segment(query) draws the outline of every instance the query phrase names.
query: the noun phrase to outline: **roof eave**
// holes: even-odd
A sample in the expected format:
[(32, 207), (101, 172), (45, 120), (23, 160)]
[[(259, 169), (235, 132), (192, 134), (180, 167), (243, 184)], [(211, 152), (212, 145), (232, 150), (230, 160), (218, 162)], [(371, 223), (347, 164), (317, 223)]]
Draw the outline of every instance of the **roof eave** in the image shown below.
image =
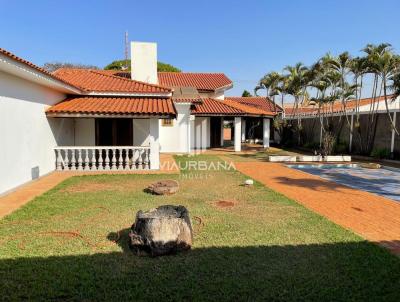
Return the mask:
[(58, 112), (46, 112), (46, 116), (48, 117), (57, 118), (157, 118), (164, 119), (175, 118), (177, 114), (161, 114), (157, 113), (151, 114), (130, 114), (108, 113), (78, 113)]
[(92, 91), (84, 93), (84, 95), (91, 96), (111, 96), (132, 97), (163, 97), (168, 98), (172, 96), (172, 92), (156, 92), (152, 93), (140, 92), (129, 92), (109, 91)]
[(49, 74), (43, 72), (22, 62), (20, 62), (4, 54), (0, 53), (0, 70), (13, 75), (17, 77), (22, 78), (29, 81), (34, 82), (40, 85), (45, 86), (64, 93), (75, 94), (81, 94), (82, 90), (74, 86), (57, 79)]

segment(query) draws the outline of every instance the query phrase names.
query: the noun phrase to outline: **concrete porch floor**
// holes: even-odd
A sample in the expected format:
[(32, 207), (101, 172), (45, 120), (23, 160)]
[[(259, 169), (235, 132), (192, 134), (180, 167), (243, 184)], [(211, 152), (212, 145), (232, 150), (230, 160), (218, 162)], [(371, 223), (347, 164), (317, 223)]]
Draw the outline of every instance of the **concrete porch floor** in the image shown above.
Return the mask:
[(240, 152), (235, 152), (234, 150), (234, 146), (227, 146), (214, 148), (210, 148), (205, 150), (195, 150), (195, 152), (209, 154), (225, 154), (229, 153), (242, 154), (246, 154), (250, 153), (261, 152), (266, 150), (262, 145), (258, 144), (256, 144), (242, 143), (241, 150)]

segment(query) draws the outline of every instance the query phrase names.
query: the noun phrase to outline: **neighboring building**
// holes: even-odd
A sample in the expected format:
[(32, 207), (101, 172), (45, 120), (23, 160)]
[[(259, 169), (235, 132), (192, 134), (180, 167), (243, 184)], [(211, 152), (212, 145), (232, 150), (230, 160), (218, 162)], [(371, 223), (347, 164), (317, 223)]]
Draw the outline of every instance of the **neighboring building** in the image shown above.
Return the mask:
[(188, 153), (194, 150), (223, 146), (223, 120), (234, 120), (234, 151), (241, 151), (241, 142), (247, 138), (246, 129), (255, 129), (253, 121), (257, 120), (257, 134), (266, 148), (270, 142), (270, 121), (278, 112), (266, 98), (225, 98), (225, 91), (232, 87), (232, 82), (223, 73), (157, 73), (157, 44), (132, 42), (132, 73), (114, 71), (62, 68), (51, 74), (31, 63), (0, 48), (0, 129), (1, 133), (0, 194), (54, 170), (114, 170), (159, 169), (159, 152)]
[[(320, 112), (323, 112), (324, 121), (328, 120), (329, 127), (337, 132), (339, 140), (342, 144), (348, 145), (348, 152), (360, 152), (360, 140), (367, 141), (365, 130), (368, 124), (372, 122), (373, 136), (372, 147), (378, 149), (387, 149), (390, 153), (394, 154), (398, 157), (400, 154), (400, 136), (396, 134), (389, 120), (384, 98), (384, 96), (375, 99), (369, 98), (360, 99), (357, 104), (355, 100), (346, 101), (346, 109), (343, 105), (341, 100), (321, 108)], [(284, 115), (287, 120), (290, 120), (297, 124), (298, 120), (301, 120), (304, 138), (308, 143), (322, 144), (322, 131), (319, 119), (318, 106), (314, 105), (302, 106), (296, 110), (291, 103), (284, 107)], [(400, 96), (392, 101), (392, 96), (388, 96), (388, 103), (389, 113), (397, 129), (400, 131), (400, 120), (398, 116), (400, 109)], [(355, 125), (357, 117), (357, 112), (359, 116), (360, 131), (358, 131)], [(374, 112), (374, 120), (371, 119), (371, 112)], [(349, 123), (345, 116), (347, 114)]]

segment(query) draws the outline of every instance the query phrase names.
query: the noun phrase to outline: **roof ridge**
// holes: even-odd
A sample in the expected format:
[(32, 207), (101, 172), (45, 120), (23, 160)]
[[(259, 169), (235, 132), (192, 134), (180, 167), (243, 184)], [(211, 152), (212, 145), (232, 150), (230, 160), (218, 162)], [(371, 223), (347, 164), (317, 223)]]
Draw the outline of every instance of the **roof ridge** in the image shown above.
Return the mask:
[(242, 108), (237, 108), (231, 105), (226, 103), (225, 100), (220, 100), (212, 98), (209, 99), (212, 99), (214, 101), (219, 102), (231, 108), (236, 110), (240, 110), (242, 112), (240, 113), (244, 113), (246, 112), (241, 109)]
[[(249, 97), (227, 97), (224, 99), (230, 100), (238, 104), (254, 108), (258, 110), (261, 110), (268, 113), (277, 111), (276, 110), (276, 109), (283, 110), (283, 108), (279, 105), (272, 101), (270, 98), (261, 96), (253, 96)], [(256, 99), (264, 101), (274, 107), (273, 109), (271, 107), (272, 110), (270, 111), (265, 108), (260, 107), (258, 103), (249, 103), (243, 102), (240, 100), (246, 99), (246, 98), (250, 100), (251, 99)]]
[(89, 70), (90, 72), (95, 73), (102, 76), (107, 77), (115, 78), (116, 79), (125, 81), (130, 82), (135, 82), (152, 87), (165, 89), (171, 91), (172, 91), (171, 88), (170, 88), (156, 84), (147, 83), (142, 81), (134, 80), (122, 77), (117, 76), (112, 74), (108, 74), (102, 73), (96, 70), (90, 69)]
[(258, 108), (234, 101), (234, 100), (225, 99), (224, 102), (228, 101), (235, 103), (234, 106), (231, 102), (231, 104), (228, 103), (227, 105), (228, 105), (235, 108), (236, 105), (238, 107), (235, 109), (243, 110), (246, 114), (246, 108), (250, 109), (248, 110), (253, 112), (258, 111), (263, 113), (260, 114), (269, 114), (270, 112), (263, 110), (265, 109)]
[(165, 71), (161, 71), (156, 73), (169, 74), (208, 74), (206, 75), (213, 74), (221, 74), (226, 76), (224, 72), (183, 72), (185, 71), (179, 72), (174, 72), (168, 71), (170, 72)]

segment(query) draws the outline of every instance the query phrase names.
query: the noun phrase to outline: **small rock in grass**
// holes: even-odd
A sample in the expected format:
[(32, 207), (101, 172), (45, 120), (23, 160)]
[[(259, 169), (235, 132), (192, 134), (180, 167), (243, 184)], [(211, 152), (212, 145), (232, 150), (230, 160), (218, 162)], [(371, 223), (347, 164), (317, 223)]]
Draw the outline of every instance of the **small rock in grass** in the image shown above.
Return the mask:
[(246, 185), (244, 186), (252, 186), (254, 183), (255, 182), (251, 179), (246, 179), (244, 184)]
[(162, 180), (157, 182), (150, 185), (147, 189), (150, 192), (157, 195), (170, 195), (176, 193), (179, 189), (179, 184), (177, 181), (173, 180)]

